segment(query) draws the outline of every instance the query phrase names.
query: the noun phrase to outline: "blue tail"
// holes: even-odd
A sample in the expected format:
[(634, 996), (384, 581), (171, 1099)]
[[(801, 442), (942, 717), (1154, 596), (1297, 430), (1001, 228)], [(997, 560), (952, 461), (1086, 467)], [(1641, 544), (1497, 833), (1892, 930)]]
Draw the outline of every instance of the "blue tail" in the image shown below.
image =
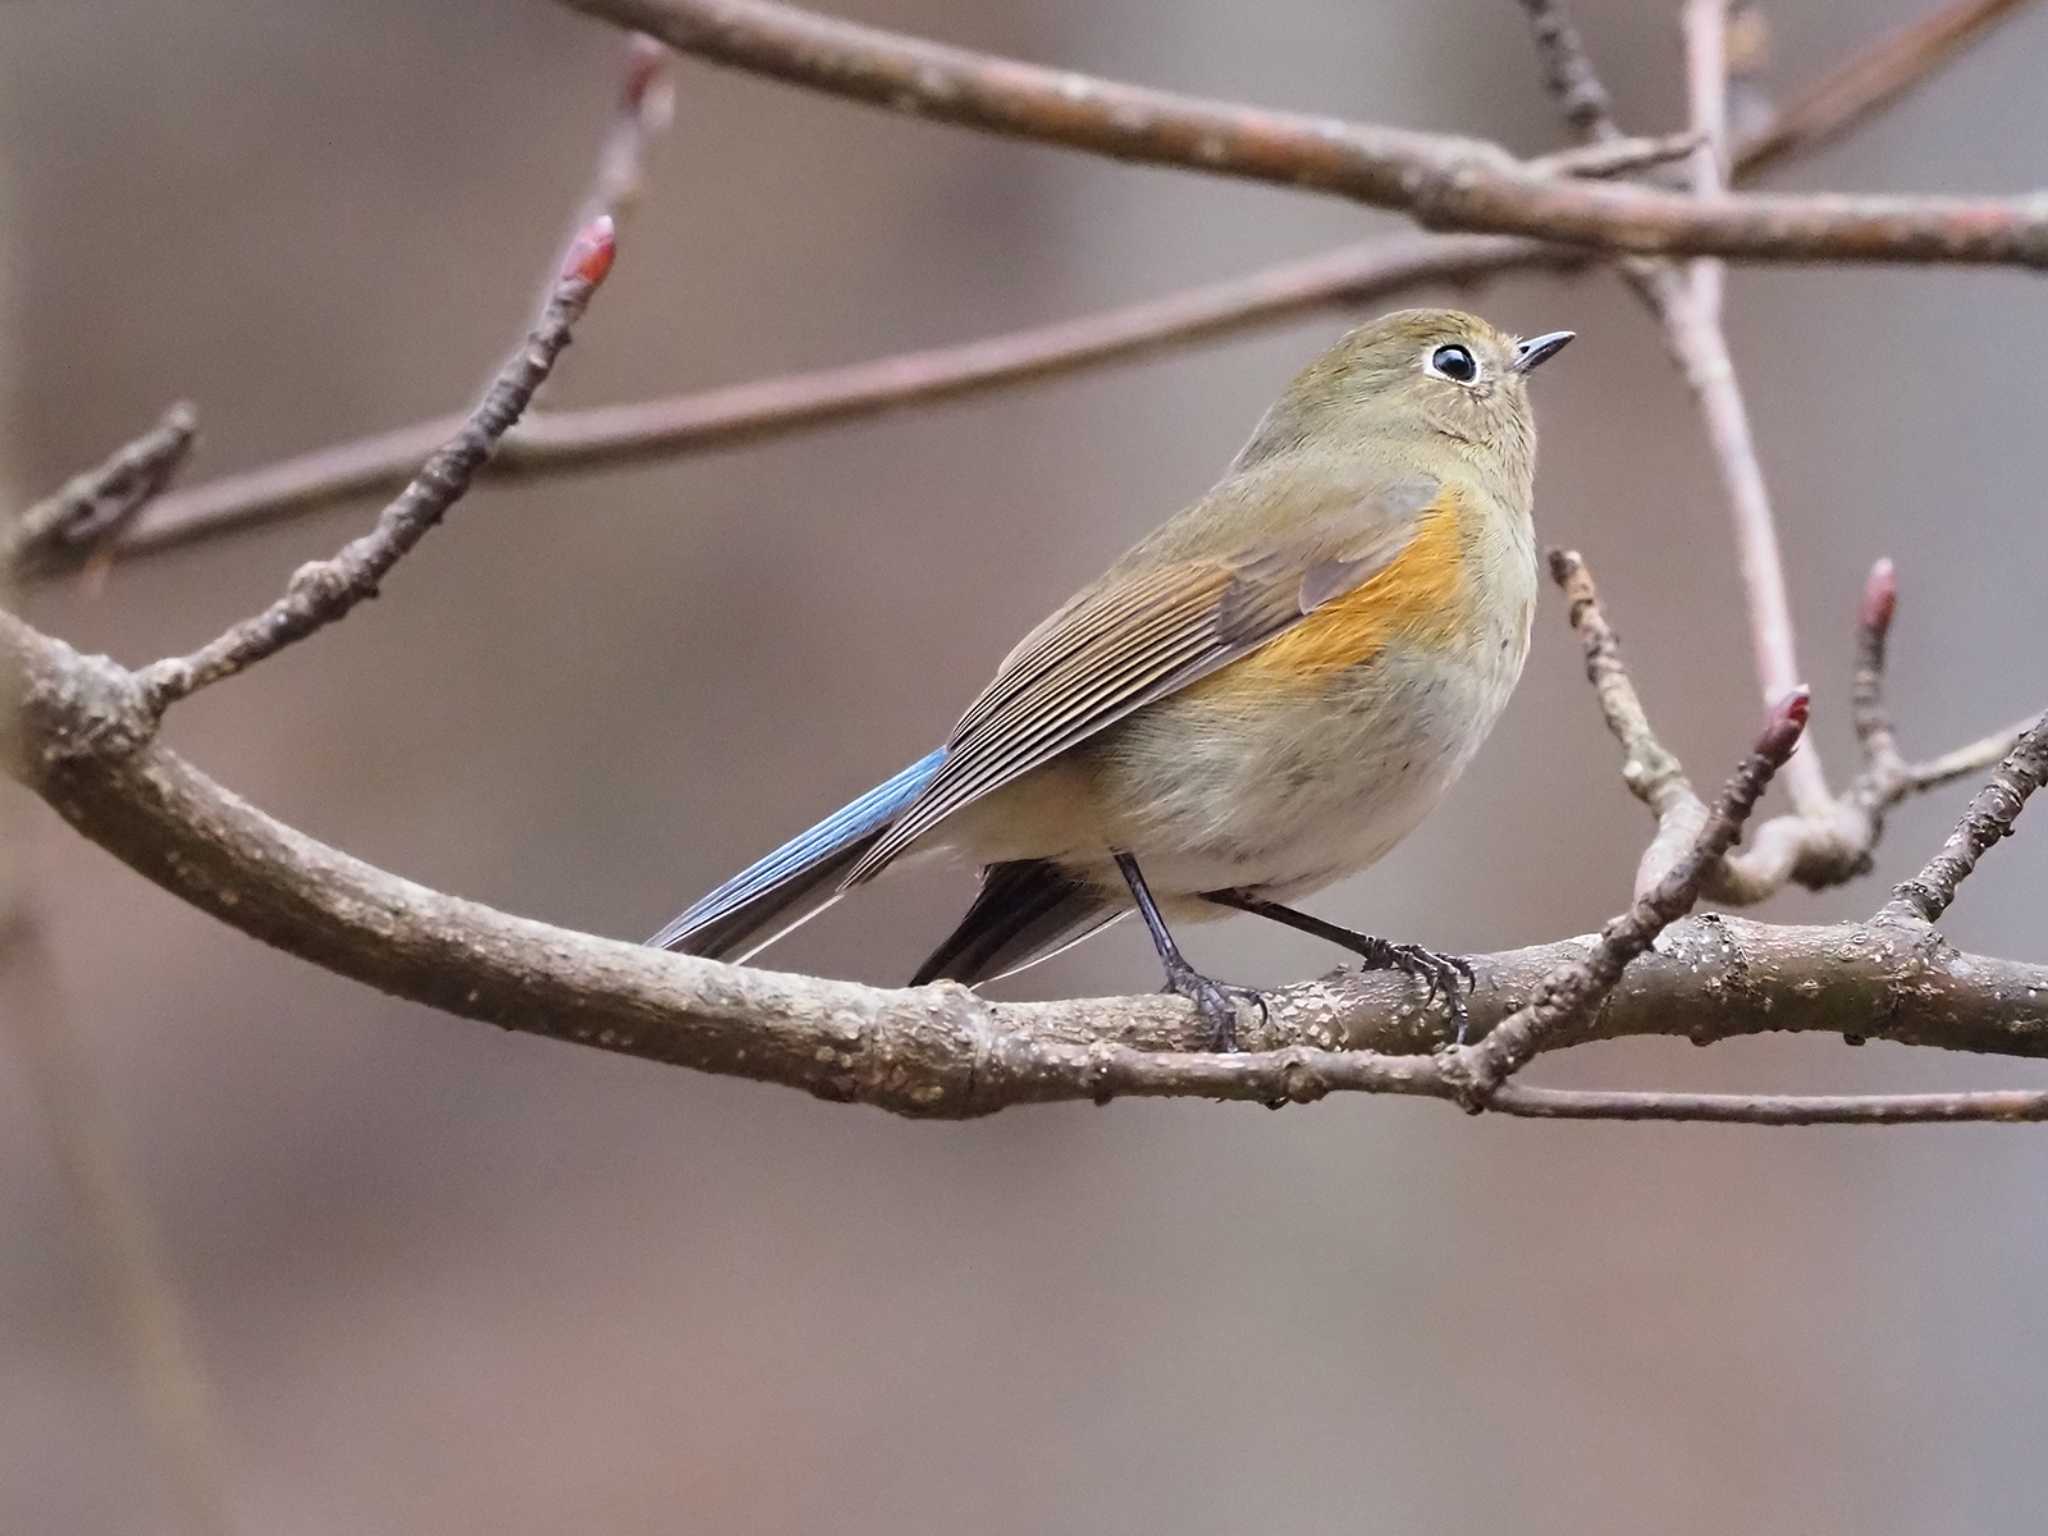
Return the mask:
[[(749, 953), (765, 946), (834, 899), (838, 880), (938, 771), (946, 752), (941, 748), (924, 757), (714, 889), (647, 941), (649, 946), (721, 959), (753, 941)], [(774, 929), (756, 941), (763, 929)]]

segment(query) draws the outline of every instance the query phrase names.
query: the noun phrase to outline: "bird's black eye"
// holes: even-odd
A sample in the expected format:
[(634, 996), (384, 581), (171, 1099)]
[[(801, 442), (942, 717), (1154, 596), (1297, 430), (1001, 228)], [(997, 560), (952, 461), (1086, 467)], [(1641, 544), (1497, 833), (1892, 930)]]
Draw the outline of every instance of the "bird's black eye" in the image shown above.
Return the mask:
[(1449, 344), (1437, 348), (1430, 357), (1430, 370), (1460, 384), (1471, 383), (1478, 375), (1478, 366), (1471, 352), (1463, 345)]

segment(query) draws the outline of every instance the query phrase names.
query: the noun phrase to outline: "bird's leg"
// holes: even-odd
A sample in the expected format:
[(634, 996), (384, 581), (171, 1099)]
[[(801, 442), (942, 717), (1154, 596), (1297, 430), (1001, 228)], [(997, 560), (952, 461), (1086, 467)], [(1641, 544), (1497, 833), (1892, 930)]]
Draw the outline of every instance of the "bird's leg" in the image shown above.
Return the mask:
[(1397, 943), (1347, 928), (1234, 888), (1205, 893), (1204, 899), (1221, 906), (1262, 917), (1343, 947), (1360, 956), (1366, 969), (1395, 969), (1427, 982), (1431, 1001), (1441, 992), (1451, 1012), (1459, 1045), (1465, 1043), (1469, 1022), (1464, 994), (1475, 984), (1472, 968), (1462, 957), (1441, 954), (1413, 944)]
[(1236, 1050), (1237, 1000), (1256, 1002), (1263, 1016), (1267, 1010), (1264, 998), (1258, 991), (1224, 984), (1201, 974), (1186, 960), (1165, 924), (1134, 856), (1120, 851), (1114, 855), (1117, 866), (1126, 881), (1166, 972), (1167, 989), (1191, 1001), (1212, 1033), (1212, 1048), (1224, 1052)]

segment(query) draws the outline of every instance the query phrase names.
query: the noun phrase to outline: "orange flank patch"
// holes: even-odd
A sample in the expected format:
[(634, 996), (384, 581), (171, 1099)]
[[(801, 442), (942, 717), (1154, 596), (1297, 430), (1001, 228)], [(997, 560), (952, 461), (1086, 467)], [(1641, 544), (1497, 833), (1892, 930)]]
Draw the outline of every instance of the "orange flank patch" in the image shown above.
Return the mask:
[(1226, 669), (1243, 681), (1305, 681), (1368, 662), (1394, 639), (1447, 645), (1465, 607), (1465, 557), (1457, 498), (1446, 494), (1424, 512), (1416, 535), (1392, 562), (1356, 589), (1321, 606), (1292, 629)]

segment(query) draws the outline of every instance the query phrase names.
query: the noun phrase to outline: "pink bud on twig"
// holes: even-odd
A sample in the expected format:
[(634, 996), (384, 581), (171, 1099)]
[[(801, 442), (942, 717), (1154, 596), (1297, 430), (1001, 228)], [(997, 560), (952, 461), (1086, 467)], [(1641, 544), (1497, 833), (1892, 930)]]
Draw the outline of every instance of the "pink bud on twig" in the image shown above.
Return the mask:
[(1810, 688), (1801, 685), (1780, 697), (1770, 709), (1764, 730), (1756, 744), (1759, 754), (1780, 765), (1789, 758), (1802, 736), (1809, 721), (1811, 698)]
[(1864, 629), (1882, 635), (1888, 631), (1894, 615), (1897, 598), (1897, 584), (1894, 563), (1888, 558), (1882, 558), (1874, 564), (1866, 582), (1860, 612), (1860, 623)]
[(571, 243), (561, 269), (562, 279), (579, 278), (595, 286), (602, 283), (610, 271), (616, 255), (616, 239), (614, 219), (609, 215), (600, 215), (582, 228)]

